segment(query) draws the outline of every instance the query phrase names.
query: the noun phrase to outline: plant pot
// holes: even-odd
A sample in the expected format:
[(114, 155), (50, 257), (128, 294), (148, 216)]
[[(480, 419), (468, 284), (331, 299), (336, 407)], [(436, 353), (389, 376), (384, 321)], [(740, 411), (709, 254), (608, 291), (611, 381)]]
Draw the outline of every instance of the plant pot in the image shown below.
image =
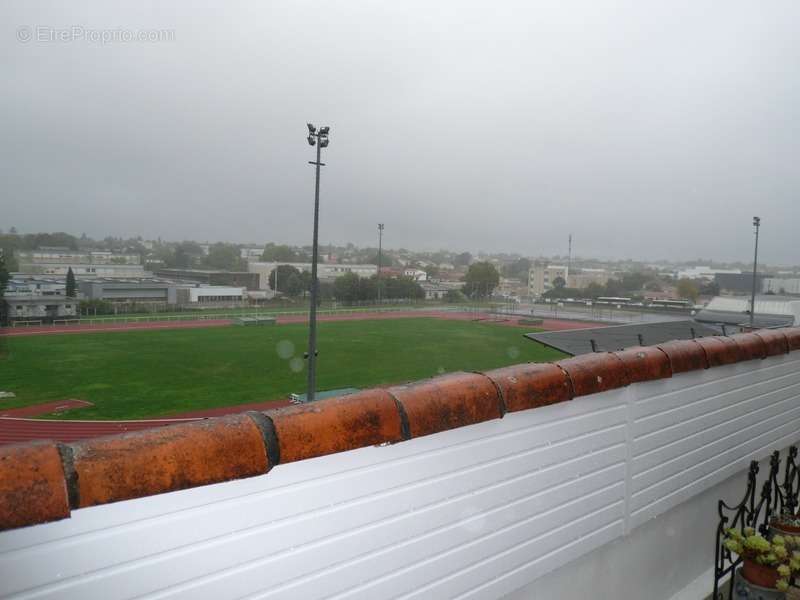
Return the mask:
[(743, 569), (741, 568), (736, 571), (733, 593), (731, 600), (751, 600), (755, 599), (762, 600), (786, 600), (786, 594), (775, 589), (759, 586), (750, 582), (742, 576)]
[(761, 587), (774, 589), (779, 578), (778, 573), (776, 568), (763, 565), (749, 559), (743, 559), (742, 576), (751, 583)]
[[(774, 518), (770, 520), (770, 529), (777, 533), (781, 535), (794, 535), (792, 536), (800, 535), (800, 526), (793, 525), (786, 523), (781, 522), (779, 518)], [(795, 519), (800, 517), (794, 516)]]

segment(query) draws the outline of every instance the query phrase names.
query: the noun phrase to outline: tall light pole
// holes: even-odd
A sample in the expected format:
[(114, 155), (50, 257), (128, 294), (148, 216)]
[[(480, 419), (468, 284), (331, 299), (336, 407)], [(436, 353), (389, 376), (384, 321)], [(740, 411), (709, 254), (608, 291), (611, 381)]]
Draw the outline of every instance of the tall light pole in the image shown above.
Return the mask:
[(381, 304), (381, 299), (382, 295), (381, 286), (381, 280), (380, 276), (381, 272), (382, 252), (382, 233), (384, 229), (384, 224), (379, 222), (378, 226), (379, 236), (379, 240), (377, 274), (377, 281), (378, 301), (379, 307)]
[(309, 322), (309, 340), (307, 356), (308, 366), (307, 402), (313, 401), (315, 397), (316, 379), (316, 360), (317, 356), (316, 339), (316, 317), (318, 290), (317, 272), (318, 254), (319, 193), (320, 187), (320, 167), (325, 165), (321, 161), (321, 149), (327, 147), (329, 143), (328, 135), (330, 130), (328, 126), (320, 127), (318, 131), (314, 124), (308, 123), (308, 135), (307, 140), (310, 146), (316, 145), (316, 160), (308, 163), (316, 166), (315, 198), (312, 252), (311, 281), (311, 300)]
[(755, 229), (755, 248), (753, 270), (750, 318), (750, 324), (751, 330), (754, 326), (755, 302), (757, 279), (757, 268), (758, 246), (758, 241), (760, 222), (760, 217), (756, 216), (753, 219), (753, 225)]

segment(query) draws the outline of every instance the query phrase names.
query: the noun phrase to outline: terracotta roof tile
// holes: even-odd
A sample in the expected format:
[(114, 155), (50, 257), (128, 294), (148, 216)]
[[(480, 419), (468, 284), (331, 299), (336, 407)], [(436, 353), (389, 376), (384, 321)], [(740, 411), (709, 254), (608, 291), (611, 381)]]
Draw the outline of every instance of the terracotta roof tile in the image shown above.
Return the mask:
[(393, 443), (404, 440), (400, 413), (393, 396), (383, 389), (373, 389), (346, 396), (331, 398), (307, 404), (269, 411), (263, 413), (273, 422), (278, 441), (280, 462), (285, 463), (387, 442)]
[(241, 414), (114, 436), (81, 441), (71, 444), (74, 454), (74, 466), (77, 474), (79, 506), (85, 507), (263, 474), (270, 468), (261, 431), (249, 416)]
[(67, 518), (70, 512), (66, 480), (58, 447), (54, 443), (36, 442), (31, 444), (0, 447), (0, 531), (17, 527)]
[(771, 356), (783, 354), (789, 352), (789, 344), (787, 338), (781, 330), (764, 330), (753, 331), (753, 333), (761, 338), (765, 343), (767, 351), (767, 356)]
[(716, 336), (711, 337), (698, 338), (695, 342), (702, 347), (705, 352), (709, 367), (720, 366), (734, 363), (740, 361), (740, 350), (737, 342), (728, 337)]
[(557, 363), (569, 376), (575, 396), (588, 395), (626, 386), (630, 383), (625, 365), (619, 357), (611, 353), (602, 352), (577, 356)]
[(572, 390), (571, 383), (564, 370), (554, 364), (546, 363), (529, 363), (492, 370), (484, 373), (498, 387), (507, 412), (519, 411), (570, 400), (574, 395)]
[(740, 359), (745, 361), (747, 360), (764, 359), (767, 355), (766, 345), (761, 337), (751, 333), (741, 333), (730, 336), (730, 339), (736, 342), (739, 347), (740, 355)]
[(664, 351), (654, 346), (638, 346), (614, 353), (624, 364), (629, 383), (633, 383), (672, 377), (672, 370), (669, 357)]
[(680, 340), (657, 345), (657, 347), (663, 351), (668, 356), (673, 374), (695, 370), (709, 368), (707, 356), (703, 348), (694, 340)]
[(791, 351), (796, 350), (800, 350), (800, 327), (795, 327), (789, 328), (783, 330), (785, 337), (786, 337), (790, 352)]
[(392, 387), (388, 390), (399, 402), (408, 420), (409, 433), (412, 438), (502, 417), (501, 402), (498, 391), (493, 382), (486, 375), (459, 372), (406, 385)]

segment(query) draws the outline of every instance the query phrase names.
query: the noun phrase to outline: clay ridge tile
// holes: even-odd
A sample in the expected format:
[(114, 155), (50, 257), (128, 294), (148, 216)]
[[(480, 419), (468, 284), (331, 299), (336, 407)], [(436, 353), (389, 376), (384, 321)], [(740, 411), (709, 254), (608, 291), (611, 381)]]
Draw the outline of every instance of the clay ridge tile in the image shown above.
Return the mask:
[(727, 337), (719, 336), (713, 336), (695, 339), (696, 343), (702, 347), (705, 352), (709, 367), (719, 366), (736, 363), (740, 361), (740, 350), (737, 342)]
[(738, 345), (740, 353), (740, 360), (745, 361), (749, 360), (762, 359), (767, 356), (767, 349), (763, 339), (759, 336), (752, 333), (741, 333), (732, 335), (728, 337)]
[(501, 418), (502, 414), (501, 401), (498, 390), (489, 378), (482, 374), (458, 372), (406, 385), (392, 387), (388, 390), (398, 401), (407, 418), (410, 437), (414, 438), (434, 433), (477, 423), (488, 420)]
[(27, 444), (0, 447), (0, 531), (37, 523), (42, 523), (67, 518), (70, 514), (70, 509), (66, 481), (60, 454), (56, 444), (48, 442), (36, 442)]
[(666, 353), (657, 347), (653, 346), (638, 346), (613, 353), (623, 362), (630, 383), (647, 381), (668, 378), (672, 377), (672, 370), (670, 360)]
[(626, 386), (629, 384), (628, 375), (624, 364), (618, 356), (607, 352), (587, 354), (557, 362), (557, 365), (565, 371), (570, 379), (575, 396), (584, 396)]
[(708, 359), (704, 350), (695, 340), (676, 340), (657, 345), (655, 346), (661, 350), (668, 356), (673, 374), (695, 370), (704, 369), (709, 367)]
[(784, 328), (783, 332), (787, 340), (787, 343), (790, 351), (796, 350), (800, 350), (800, 327)]
[(565, 372), (555, 364), (549, 363), (527, 363), (488, 371), (484, 373), (498, 388), (505, 407), (508, 412), (514, 412), (570, 400), (574, 395), (570, 381)]
[(268, 411), (264, 413), (273, 423), (278, 441), (280, 462), (284, 463), (385, 443), (395, 443), (403, 440), (401, 416), (394, 398), (384, 389), (371, 389), (350, 395), (331, 398), (311, 403)]
[(763, 329), (752, 332), (762, 339), (766, 346), (767, 356), (773, 356), (783, 354), (789, 352), (789, 343), (787, 338), (781, 330), (771, 330)]
[(83, 507), (152, 495), (176, 490), (263, 474), (270, 468), (261, 431), (254, 421), (245, 414), (230, 416), (87, 440), (71, 444), (78, 488), (78, 506)]

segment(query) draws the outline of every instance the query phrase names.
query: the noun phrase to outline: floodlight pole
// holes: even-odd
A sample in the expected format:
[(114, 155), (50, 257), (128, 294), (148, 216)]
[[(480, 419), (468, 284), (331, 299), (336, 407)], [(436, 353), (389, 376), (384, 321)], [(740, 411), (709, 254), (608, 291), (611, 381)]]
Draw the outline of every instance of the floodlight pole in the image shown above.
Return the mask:
[(753, 224), (755, 228), (755, 246), (752, 283), (750, 319), (750, 329), (754, 328), (755, 305), (755, 301), (757, 281), (757, 268), (758, 246), (758, 242), (760, 222), (760, 217), (753, 217)]
[(311, 273), (311, 291), (309, 321), (309, 340), (307, 357), (308, 361), (308, 377), (306, 402), (310, 402), (315, 399), (316, 381), (317, 338), (316, 325), (317, 300), (318, 296), (317, 266), (318, 260), (318, 233), (319, 211), (320, 167), (325, 165), (321, 161), (321, 148), (328, 146), (328, 127), (321, 127), (318, 131), (313, 125), (308, 124), (309, 134), (307, 139), (310, 145), (316, 145), (316, 161), (309, 161), (309, 164), (315, 165), (316, 169), (314, 215)]
[(381, 306), (381, 279), (380, 277), (381, 273), (382, 251), (382, 233), (384, 229), (384, 223), (378, 223), (379, 237), (378, 259), (377, 272), (377, 283), (378, 305)]

